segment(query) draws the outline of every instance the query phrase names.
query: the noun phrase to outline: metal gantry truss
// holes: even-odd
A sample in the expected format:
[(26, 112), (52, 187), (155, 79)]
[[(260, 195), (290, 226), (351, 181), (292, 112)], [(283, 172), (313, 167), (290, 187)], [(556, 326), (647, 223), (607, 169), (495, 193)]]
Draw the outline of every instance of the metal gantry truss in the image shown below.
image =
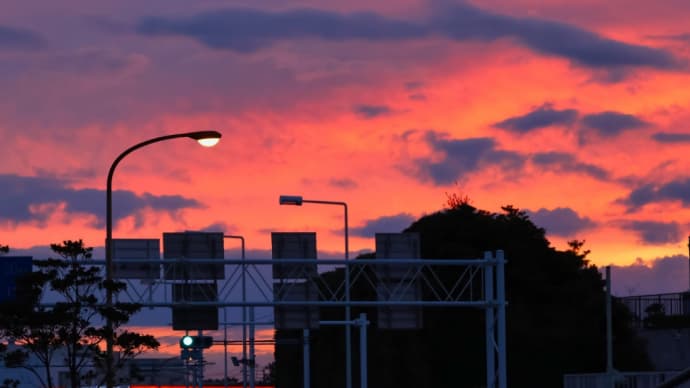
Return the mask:
[[(127, 280), (127, 291), (118, 296), (120, 301), (138, 303), (146, 307), (215, 306), (219, 308), (234, 307), (265, 308), (288, 307), (346, 307), (411, 308), (431, 307), (448, 308), (479, 308), (485, 311), (487, 387), (507, 388), (506, 361), (506, 323), (505, 260), (503, 251), (486, 252), (483, 258), (459, 259), (286, 259), (165, 259), (166, 264), (174, 263), (187, 265), (206, 264), (222, 264), (225, 272), (217, 281), (217, 300), (201, 302), (175, 302), (171, 301), (172, 287), (180, 280)], [(297, 301), (289, 290), (305, 286), (317, 293), (315, 297), (306, 297)], [(113, 263), (161, 264), (161, 272), (176, 266), (164, 266), (160, 260), (122, 260)], [(273, 278), (273, 265), (282, 266), (281, 271), (293, 271), (288, 280)], [(346, 284), (343, 276), (324, 276), (326, 272), (341, 271), (347, 265), (350, 270), (350, 284)], [(346, 286), (358, 292), (348, 301), (345, 296)], [(246, 287), (246, 301), (238, 297), (243, 282)], [(242, 325), (266, 324), (266, 322), (242, 322)], [(104, 265), (103, 261), (93, 260), (88, 263)], [(391, 268), (397, 275), (393, 277), (389, 276)], [(311, 269), (313, 265), (319, 265), (316, 272)], [(165, 272), (159, 279), (166, 279)]]

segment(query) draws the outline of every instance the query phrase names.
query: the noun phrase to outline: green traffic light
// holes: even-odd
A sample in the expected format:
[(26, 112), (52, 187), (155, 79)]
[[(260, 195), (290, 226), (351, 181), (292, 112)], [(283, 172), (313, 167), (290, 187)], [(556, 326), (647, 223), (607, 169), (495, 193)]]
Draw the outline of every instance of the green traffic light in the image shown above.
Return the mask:
[(213, 343), (213, 337), (209, 336), (196, 336), (186, 335), (180, 338), (179, 344), (181, 348), (186, 349), (203, 349), (211, 347)]
[(194, 343), (194, 338), (191, 336), (187, 335), (183, 337), (182, 338), (180, 342), (183, 347), (191, 347)]

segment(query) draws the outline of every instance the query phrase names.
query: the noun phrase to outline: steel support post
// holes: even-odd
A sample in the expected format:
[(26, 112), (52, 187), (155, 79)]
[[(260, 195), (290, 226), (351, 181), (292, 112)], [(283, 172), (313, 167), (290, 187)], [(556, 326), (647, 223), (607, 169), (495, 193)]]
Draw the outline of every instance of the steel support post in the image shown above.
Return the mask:
[(499, 388), (507, 388), (507, 361), (506, 320), (506, 305), (505, 282), (505, 263), (504, 252), (500, 250), (496, 252), (496, 279), (498, 312), (497, 321), (498, 329), (498, 340), (497, 344), (498, 352), (498, 384)]
[(254, 305), (249, 308), (249, 318), (250, 322), (249, 333), (249, 341), (250, 349), (249, 347), (250, 367), (250, 384), (251, 388), (255, 388), (255, 375), (256, 377), (255, 368), (255, 326)]
[[(495, 340), (494, 336), (495, 330), (494, 307), (494, 282), (493, 268), (492, 264), (487, 264), (484, 268), (484, 299), (487, 304), (485, 308), (485, 335), (486, 357), (486, 375), (487, 379), (486, 384), (487, 388), (496, 388), (495, 349)], [(492, 259), (491, 253), (485, 251), (484, 259), (488, 261)]]
[(303, 388), (310, 388), (311, 381), (310, 362), (310, 329), (303, 329)]
[(224, 349), (224, 388), (228, 388), (228, 366), (227, 361), (228, 355), (227, 351), (228, 346), (227, 329), (228, 322), (227, 321), (227, 314), (226, 312), (227, 308), (223, 306), (223, 317), (224, 339), (224, 343), (223, 341)]
[(367, 354), (367, 328), (368, 324), (367, 317), (366, 313), (361, 313), (359, 317), (360, 339), (360, 388), (367, 388), (368, 386)]

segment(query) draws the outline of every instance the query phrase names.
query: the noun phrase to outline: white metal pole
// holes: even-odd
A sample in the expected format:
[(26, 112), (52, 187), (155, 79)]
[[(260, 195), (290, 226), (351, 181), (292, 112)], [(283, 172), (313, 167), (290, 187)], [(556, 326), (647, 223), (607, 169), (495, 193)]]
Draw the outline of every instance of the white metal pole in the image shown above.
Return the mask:
[[(197, 360), (197, 368), (198, 374), (196, 375), (198, 380), (197, 384), (199, 388), (203, 388), (204, 364), (205, 365), (203, 356), (204, 352), (202, 347), (200, 350), (199, 348), (200, 356), (201, 354), (200, 360)], [(203, 330), (198, 330), (198, 335), (200, 338), (203, 334)]]
[[(352, 330), (351, 325), (352, 317), (351, 319), (350, 292), (350, 268), (349, 262), (345, 264), (345, 299), (346, 303), (345, 308), (345, 321), (351, 322), (345, 326), (345, 351), (346, 355), (345, 366), (345, 384), (346, 388), (352, 388), (352, 363), (351, 334)], [(345, 249), (345, 260), (349, 261), (349, 236), (348, 213), (348, 208), (347, 203), (338, 201), (310, 200), (306, 199), (302, 199), (301, 202), (306, 203), (333, 205), (338, 205), (343, 206), (344, 212), (344, 227)]]
[(227, 334), (227, 327), (228, 323), (227, 318), (226, 307), (223, 307), (223, 315), (224, 337), (224, 387), (227, 388), (228, 386), (228, 368), (227, 359), (228, 355), (227, 350), (228, 341)]
[(249, 334), (250, 350), (249, 348), (250, 366), (250, 384), (251, 388), (255, 388), (255, 347), (254, 349), (255, 341), (255, 336), (254, 313), (254, 308), (252, 305), (249, 309), (249, 319), (250, 321)]
[(498, 341), (497, 345), (498, 349), (498, 380), (499, 388), (507, 388), (507, 357), (506, 353), (507, 349), (506, 330), (506, 305), (505, 280), (505, 263), (504, 252), (500, 250), (496, 252), (497, 265), (496, 284), (497, 289), (498, 315), (497, 319), (498, 323)]
[(310, 388), (311, 381), (310, 368), (310, 331), (307, 327), (307, 329), (303, 329), (303, 388)]
[(367, 354), (367, 328), (368, 322), (366, 313), (361, 313), (359, 318), (360, 332), (360, 388), (367, 388), (368, 386)]
[[(242, 349), (243, 359), (246, 360), (247, 358), (247, 327), (246, 320), (247, 316), (246, 297), (246, 264), (244, 263), (245, 259), (245, 240), (239, 235), (241, 242), (241, 248), (242, 270), (242, 274), (241, 278), (242, 284), (242, 300), (243, 304), (242, 309)], [(243, 383), (243, 388), (247, 388), (247, 367), (246, 363), (242, 363)]]
[[(243, 236), (235, 235), (224, 235), (225, 238), (239, 239), (241, 244), (241, 259), (242, 263), (241, 268), (242, 268), (241, 277), (242, 305), (241, 309), (242, 313), (242, 359), (247, 361), (247, 328), (246, 285), (245, 240)], [(248, 381), (247, 374), (247, 365), (245, 361), (241, 366), (242, 374), (243, 388), (247, 388)]]
[(184, 360), (185, 372), (185, 376), (184, 374), (185, 380), (185, 388), (190, 388), (190, 378), (191, 378), (190, 374), (191, 370), (190, 365), (190, 361), (187, 359)]
[[(493, 276), (493, 264), (487, 264), (484, 268), (484, 299), (487, 304), (485, 308), (485, 335), (486, 357), (486, 372), (487, 380), (486, 384), (487, 388), (496, 388), (495, 364), (494, 315)], [(491, 253), (485, 251), (484, 259), (487, 260), (493, 259)]]
[[(351, 334), (352, 330), (350, 322), (345, 327), (346, 333), (346, 388), (352, 388), (352, 363)], [(345, 297), (347, 304), (345, 308), (345, 320), (349, 322), (351, 319), (351, 308), (350, 303), (351, 299), (350, 294), (350, 267), (348, 262), (345, 267)], [(347, 262), (349, 259), (349, 247), (348, 224), (348, 211), (347, 204), (343, 202), (342, 204), (344, 208), (345, 248), (345, 258)]]

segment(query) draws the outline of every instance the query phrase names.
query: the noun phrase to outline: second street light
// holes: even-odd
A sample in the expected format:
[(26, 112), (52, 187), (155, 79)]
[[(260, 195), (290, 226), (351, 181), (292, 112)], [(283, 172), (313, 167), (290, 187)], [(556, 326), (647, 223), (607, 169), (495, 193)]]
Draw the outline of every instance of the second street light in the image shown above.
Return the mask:
[[(116, 168), (123, 158), (136, 150), (151, 144), (167, 140), (179, 138), (189, 138), (195, 140), (205, 147), (211, 147), (217, 144), (222, 135), (216, 131), (198, 131), (192, 132), (174, 134), (157, 137), (141, 142), (130, 147), (120, 154), (111, 165), (107, 176), (106, 193), (106, 235), (105, 264), (106, 280), (107, 284), (106, 289), (106, 307), (111, 310), (113, 302), (113, 293), (112, 282), (113, 278), (112, 249), (112, 182), (114, 173)], [(107, 330), (106, 337), (106, 374), (105, 378), (107, 388), (113, 388), (114, 384), (113, 356), (114, 336), (113, 323), (110, 317), (111, 312), (109, 311), (106, 321)]]
[[(242, 302), (242, 352), (243, 360), (247, 360), (247, 348), (246, 344), (247, 338), (247, 319), (246, 315), (247, 310), (246, 303), (246, 265), (244, 264), (245, 258), (245, 240), (243, 236), (235, 235), (224, 235), (224, 238), (241, 240), (241, 253), (242, 267), (241, 280)], [(224, 306), (224, 319), (225, 353), (224, 360), (225, 376), (224, 378), (226, 388), (227, 386), (227, 316), (225, 315), (226, 309)], [(243, 388), (247, 387), (248, 372), (247, 369), (247, 364), (245, 361), (242, 365)]]
[[(351, 326), (350, 291), (350, 271), (349, 264), (346, 264), (344, 272), (345, 276), (345, 298), (346, 302), (345, 311), (345, 321), (348, 323), (345, 325), (346, 357), (346, 384), (346, 388), (351, 388), (352, 384), (351, 377), (352, 377), (351, 350)], [(348, 208), (346, 202), (336, 201), (312, 200), (305, 199), (301, 196), (280, 195), (279, 200), (279, 205), (286, 205), (301, 206), (305, 203), (342, 206), (344, 210), (344, 228), (345, 250), (345, 261), (349, 260), (349, 247), (348, 224)]]

